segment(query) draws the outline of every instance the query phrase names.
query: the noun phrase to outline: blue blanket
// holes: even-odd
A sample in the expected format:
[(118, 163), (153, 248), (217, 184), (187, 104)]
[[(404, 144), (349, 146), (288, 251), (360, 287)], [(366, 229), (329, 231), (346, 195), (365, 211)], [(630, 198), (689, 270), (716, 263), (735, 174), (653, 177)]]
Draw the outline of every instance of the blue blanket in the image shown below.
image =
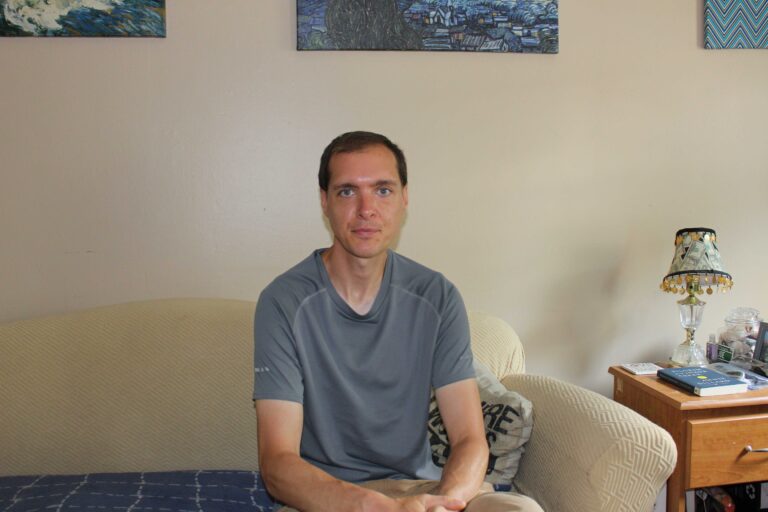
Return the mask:
[[(270, 512), (280, 505), (270, 497), (258, 472), (244, 471), (177, 471), (172, 472), (122, 473), (100, 473), (81, 475), (53, 475), (0, 477), (0, 512), (220, 512)], [(508, 491), (510, 486), (494, 485), (496, 491)]]
[(131, 473), (107, 473), (59, 476), (26, 476), (0, 477), (0, 512), (115, 512), (204, 512), (249, 511), (268, 512), (276, 508), (257, 472), (237, 471), (185, 471), (179, 472)]

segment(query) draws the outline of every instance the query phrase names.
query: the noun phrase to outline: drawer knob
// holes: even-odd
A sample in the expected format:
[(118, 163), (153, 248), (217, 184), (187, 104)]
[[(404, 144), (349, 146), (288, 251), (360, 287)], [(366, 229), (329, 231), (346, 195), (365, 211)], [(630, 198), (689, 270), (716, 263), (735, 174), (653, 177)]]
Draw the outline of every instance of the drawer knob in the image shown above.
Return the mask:
[(762, 453), (768, 453), (768, 448), (760, 448), (756, 449), (754, 448), (750, 445), (746, 445), (744, 449), (747, 453), (757, 452)]

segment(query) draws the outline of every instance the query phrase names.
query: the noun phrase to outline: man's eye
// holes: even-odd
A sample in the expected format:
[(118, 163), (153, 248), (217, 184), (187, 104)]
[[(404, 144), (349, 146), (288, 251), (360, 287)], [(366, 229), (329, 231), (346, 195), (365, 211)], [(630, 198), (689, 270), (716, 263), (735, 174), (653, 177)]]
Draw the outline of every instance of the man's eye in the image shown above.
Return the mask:
[(392, 190), (388, 188), (384, 187), (381, 188), (377, 190), (380, 196), (387, 196), (391, 194), (392, 192)]
[(351, 197), (353, 194), (353, 190), (351, 189), (341, 189), (338, 193), (339, 196), (342, 197)]

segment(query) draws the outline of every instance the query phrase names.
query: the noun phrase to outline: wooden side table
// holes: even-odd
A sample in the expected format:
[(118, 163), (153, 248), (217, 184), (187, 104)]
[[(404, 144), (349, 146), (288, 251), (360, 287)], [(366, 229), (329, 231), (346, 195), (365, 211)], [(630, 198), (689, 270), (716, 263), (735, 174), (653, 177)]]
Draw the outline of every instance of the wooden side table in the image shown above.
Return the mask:
[(614, 377), (613, 399), (634, 410), (663, 428), (672, 435), (678, 450), (677, 464), (667, 483), (667, 512), (685, 512), (685, 491), (696, 488), (768, 480), (768, 453), (755, 451), (768, 448), (768, 389), (709, 397), (700, 397), (682, 390), (653, 376), (635, 376), (617, 365), (608, 369)]

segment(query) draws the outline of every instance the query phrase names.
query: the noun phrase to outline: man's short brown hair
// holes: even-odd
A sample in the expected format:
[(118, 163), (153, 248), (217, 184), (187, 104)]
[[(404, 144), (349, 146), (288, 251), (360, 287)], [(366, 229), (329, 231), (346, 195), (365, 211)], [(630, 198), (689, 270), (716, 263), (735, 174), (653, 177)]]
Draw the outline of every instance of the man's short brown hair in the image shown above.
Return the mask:
[(407, 186), (407, 167), (405, 157), (401, 149), (384, 135), (365, 131), (355, 131), (342, 134), (335, 138), (325, 149), (321, 157), (318, 178), (319, 185), (322, 190), (327, 191), (330, 179), (330, 174), (329, 165), (332, 155), (339, 153), (346, 153), (360, 151), (370, 146), (377, 145), (382, 145), (388, 148), (396, 158), (398, 174), (403, 187)]

